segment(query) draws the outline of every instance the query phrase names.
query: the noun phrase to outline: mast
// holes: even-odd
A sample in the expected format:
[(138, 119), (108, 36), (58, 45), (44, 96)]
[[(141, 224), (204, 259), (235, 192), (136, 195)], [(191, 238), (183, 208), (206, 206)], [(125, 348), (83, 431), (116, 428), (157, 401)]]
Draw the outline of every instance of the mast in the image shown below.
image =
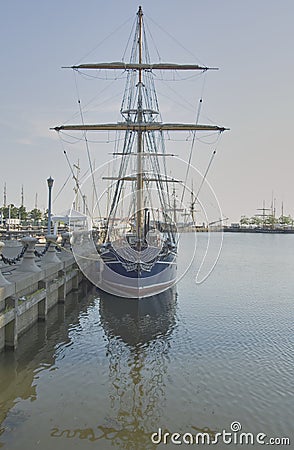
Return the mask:
[(73, 165), (73, 166), (76, 170), (76, 177), (74, 174), (73, 177), (75, 182), (75, 186), (73, 189), (75, 193), (75, 197), (74, 208), (76, 211), (79, 211), (79, 174), (80, 170), (79, 161), (78, 159), (78, 163)]
[(83, 214), (86, 214), (87, 210), (86, 212), (87, 208), (86, 206), (87, 202), (87, 197), (85, 194), (82, 196), (83, 202)]
[(7, 203), (7, 194), (6, 181), (4, 184), (4, 189), (3, 202), (3, 206), (6, 207)]
[[(167, 178), (164, 163), (157, 163), (157, 156), (174, 156), (166, 154), (163, 141), (159, 142), (159, 152), (157, 148), (156, 135), (163, 137), (164, 131), (179, 131), (190, 132), (197, 131), (221, 133), (229, 128), (212, 125), (203, 125), (196, 123), (164, 123), (157, 119), (159, 112), (157, 97), (154, 82), (154, 71), (187, 70), (204, 72), (208, 70), (217, 70), (217, 68), (202, 66), (195, 64), (151, 63), (147, 46), (144, 28), (142, 7), (138, 6), (135, 36), (131, 52), (130, 62), (116, 62), (83, 64), (69, 67), (77, 71), (86, 69), (99, 70), (119, 70), (126, 73), (127, 77), (125, 92), (120, 110), (123, 120), (116, 123), (104, 123), (62, 125), (51, 128), (58, 132), (65, 131), (124, 131), (125, 135), (122, 147), (123, 151), (114, 153), (118, 155), (135, 157), (134, 164), (130, 173), (129, 158), (123, 158), (116, 177), (103, 177), (103, 179), (116, 180), (112, 203), (107, 215), (107, 228), (112, 217), (115, 217), (116, 208), (123, 194), (124, 181), (134, 182), (134, 197), (133, 205), (135, 214), (137, 245), (137, 249), (140, 250), (144, 235), (144, 191), (150, 188), (149, 182), (156, 182), (159, 200), (164, 212), (171, 207), (168, 183), (178, 181)], [(162, 166), (165, 177), (160, 176)], [(131, 148), (134, 143), (136, 149)], [(76, 181), (78, 186), (77, 176)]]
[[(139, 127), (137, 134), (137, 163), (136, 200), (137, 198), (136, 206), (137, 210), (136, 215), (136, 227), (139, 250), (141, 246), (142, 232), (142, 222), (143, 192), (143, 171), (142, 148), (142, 131)], [(142, 94), (142, 70), (143, 69), (139, 68), (138, 73), (138, 108), (137, 121), (140, 125), (143, 121)], [(139, 37), (138, 41), (139, 51), (139, 65), (142, 64), (142, 22), (143, 14), (141, 6), (139, 6), (138, 14), (139, 28)]]
[(192, 181), (191, 198), (191, 203), (190, 210), (192, 219), (192, 223), (193, 227), (195, 224), (194, 215), (194, 211), (195, 207), (194, 209), (195, 204), (193, 188), (193, 179)]
[(24, 205), (24, 189), (22, 184), (21, 193), (21, 207), (25, 206)]

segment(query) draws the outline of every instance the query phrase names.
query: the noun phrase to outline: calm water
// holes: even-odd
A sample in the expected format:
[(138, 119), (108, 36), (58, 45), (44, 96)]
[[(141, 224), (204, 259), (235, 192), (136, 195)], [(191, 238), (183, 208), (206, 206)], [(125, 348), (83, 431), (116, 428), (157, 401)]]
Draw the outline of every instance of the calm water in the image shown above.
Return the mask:
[[(243, 432), (264, 433), (271, 437), (290, 437), (294, 446), (293, 426), (294, 418), (293, 329), (294, 265), (294, 235), (257, 235), (226, 234), (219, 262), (206, 281), (199, 285), (194, 282), (197, 258), (184, 278), (178, 283), (176, 292), (170, 292), (155, 302), (121, 303), (94, 290), (73, 294), (65, 307), (59, 305), (49, 313), (47, 324), (38, 323), (21, 340), (17, 352), (0, 354), (0, 446), (10, 450), (43, 449), (128, 449), (177, 448), (173, 443), (153, 445), (150, 436), (160, 428), (164, 431), (195, 434), (203, 429), (211, 433), (223, 430), (230, 431), (230, 424), (234, 421), (241, 422)], [(182, 238), (179, 266), (186, 264), (186, 255), (193, 238), (188, 234)], [(198, 237), (198, 247), (203, 248), (204, 234)], [(214, 448), (230, 448), (230, 445), (219, 444)], [(261, 447), (257, 443), (252, 448)]]

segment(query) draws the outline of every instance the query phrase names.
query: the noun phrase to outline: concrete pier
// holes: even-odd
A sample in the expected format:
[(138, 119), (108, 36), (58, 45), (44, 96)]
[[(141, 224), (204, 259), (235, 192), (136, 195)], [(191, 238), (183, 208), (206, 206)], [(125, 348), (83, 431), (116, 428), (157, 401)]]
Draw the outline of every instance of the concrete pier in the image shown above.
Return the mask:
[[(36, 258), (34, 254), (36, 239), (29, 237), (23, 243), (28, 247), (21, 261), (16, 265), (7, 265), (0, 263), (0, 351), (7, 349), (16, 349), (18, 344), (19, 337), (29, 329), (37, 320), (46, 321), (48, 311), (59, 302), (64, 303), (67, 294), (73, 290), (78, 289), (79, 285), (83, 278), (82, 274), (78, 268), (74, 257), (69, 249), (63, 249), (56, 258), (53, 253), (52, 246), (49, 256)], [(1, 243), (0, 250), (5, 256), (5, 246)], [(55, 238), (50, 236), (50, 241), (54, 242)]]

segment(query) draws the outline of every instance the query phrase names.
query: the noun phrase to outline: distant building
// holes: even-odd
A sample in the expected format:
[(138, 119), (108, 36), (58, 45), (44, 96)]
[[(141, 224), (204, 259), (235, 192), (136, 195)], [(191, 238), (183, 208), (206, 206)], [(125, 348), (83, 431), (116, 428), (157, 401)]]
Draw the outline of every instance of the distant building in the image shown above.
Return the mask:
[(4, 223), (7, 225), (20, 225), (20, 219), (18, 218), (6, 218), (8, 219), (4, 219)]

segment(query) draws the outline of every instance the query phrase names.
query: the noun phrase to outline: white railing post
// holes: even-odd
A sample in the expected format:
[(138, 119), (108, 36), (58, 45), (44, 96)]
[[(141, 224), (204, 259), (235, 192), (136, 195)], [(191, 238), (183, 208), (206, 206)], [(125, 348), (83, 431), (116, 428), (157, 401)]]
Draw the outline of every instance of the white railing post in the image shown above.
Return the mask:
[(35, 258), (35, 247), (37, 240), (37, 239), (30, 236), (26, 237), (24, 237), (21, 241), (23, 245), (23, 246), (27, 246), (26, 252), (25, 252), (21, 263), (19, 267), (19, 270), (23, 272), (39, 272), (42, 270), (36, 265)]
[[(3, 275), (0, 269), (0, 287), (3, 287), (8, 285), (11, 284)], [(0, 242), (0, 256), (2, 253), (3, 249), (5, 246), (6, 245), (2, 242)]]
[(42, 258), (42, 263), (47, 264), (56, 263), (60, 263), (60, 259), (58, 258), (57, 253), (55, 248), (57, 239), (57, 236), (55, 235), (47, 235), (45, 236), (47, 244), (50, 243), (50, 245), (46, 253)]

